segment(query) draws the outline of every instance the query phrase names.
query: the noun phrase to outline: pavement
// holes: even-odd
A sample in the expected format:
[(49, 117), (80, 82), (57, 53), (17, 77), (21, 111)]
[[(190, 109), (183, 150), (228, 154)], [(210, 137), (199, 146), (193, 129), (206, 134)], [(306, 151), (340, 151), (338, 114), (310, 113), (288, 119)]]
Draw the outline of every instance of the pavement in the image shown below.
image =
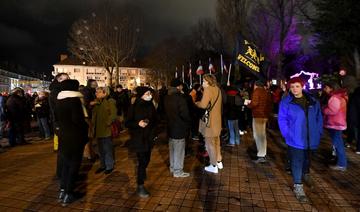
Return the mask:
[[(64, 208), (57, 202), (58, 186), (55, 176), (56, 153), (53, 152), (51, 141), (43, 141), (35, 136), (28, 138), (31, 144), (19, 146), (13, 148), (5, 147), (5, 152), (0, 153), (0, 211), (148, 211), (360, 211), (360, 156), (355, 154), (352, 149), (346, 149), (349, 162), (348, 172), (338, 172), (329, 170), (330, 141), (325, 137), (317, 154), (313, 155), (311, 175), (315, 183), (313, 188), (305, 187), (305, 191), (309, 197), (310, 203), (299, 203), (292, 192), (292, 178), (285, 170), (286, 150), (278, 131), (268, 130), (268, 162), (264, 164), (255, 164), (252, 160), (254, 153), (254, 143), (251, 132), (241, 137), (241, 145), (234, 147), (222, 147), (224, 169), (217, 174), (211, 174), (203, 171), (203, 165), (195, 155), (186, 156), (184, 170), (192, 174), (187, 178), (175, 178), (170, 175), (168, 167), (168, 149), (165, 134), (161, 135), (153, 150), (147, 174), (148, 178), (145, 184), (151, 194), (151, 198), (141, 199), (135, 194), (136, 184), (135, 170), (136, 162), (136, 156), (129, 152), (124, 144), (128, 137), (127, 133), (122, 134), (120, 138), (114, 141), (115, 146), (116, 166), (114, 171), (111, 175), (95, 174), (95, 170), (99, 167), (99, 160), (94, 163), (84, 160), (79, 178), (79, 191), (87, 192), (84, 198)], [(194, 141), (191, 146), (196, 153), (198, 142)], [(0, 144), (5, 145), (4, 139)]]

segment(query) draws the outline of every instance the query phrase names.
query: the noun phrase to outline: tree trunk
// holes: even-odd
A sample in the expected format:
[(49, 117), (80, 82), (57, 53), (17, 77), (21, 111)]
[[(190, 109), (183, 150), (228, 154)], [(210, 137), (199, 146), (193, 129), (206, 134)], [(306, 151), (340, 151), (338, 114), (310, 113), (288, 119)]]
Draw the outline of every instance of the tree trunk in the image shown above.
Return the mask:
[(357, 79), (360, 79), (360, 61), (359, 52), (357, 48), (355, 48), (353, 55), (354, 55), (355, 69), (355, 75)]
[(114, 81), (115, 88), (118, 84), (119, 86), (119, 67), (120, 66), (116, 65), (115, 72), (115, 83)]
[(112, 84), (112, 71), (108, 70), (106, 70), (106, 86), (111, 86)]

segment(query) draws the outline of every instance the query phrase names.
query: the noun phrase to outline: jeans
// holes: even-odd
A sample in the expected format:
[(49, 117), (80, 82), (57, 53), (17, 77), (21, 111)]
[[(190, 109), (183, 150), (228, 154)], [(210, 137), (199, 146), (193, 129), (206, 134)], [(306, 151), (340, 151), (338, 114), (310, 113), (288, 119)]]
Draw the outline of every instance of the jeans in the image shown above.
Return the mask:
[(218, 137), (205, 137), (205, 143), (206, 149), (209, 155), (210, 161), (210, 162), (212, 165), (216, 165), (218, 161), (222, 161), (221, 151), (220, 142), (220, 138)]
[(137, 152), (138, 163), (137, 172), (137, 184), (139, 185), (143, 185), (146, 178), (146, 169), (150, 161), (151, 155), (151, 150), (147, 152)]
[(183, 172), (183, 168), (185, 153), (185, 139), (174, 139), (170, 138), (169, 141), (169, 153), (170, 167), (170, 171), (172, 171), (174, 175), (179, 174), (180, 174)]
[(106, 169), (107, 170), (113, 169), (114, 167), (114, 158), (113, 154), (114, 148), (113, 150), (113, 145), (111, 137), (107, 137), (103, 138), (97, 138), (98, 143), (98, 147), (100, 156), (101, 167)]
[(11, 146), (15, 146), (17, 144), (25, 143), (24, 132), (24, 122), (18, 121), (20, 122), (15, 122), (11, 121), (10, 125), (9, 134), (9, 143)]
[(257, 157), (265, 157), (267, 153), (267, 148), (266, 129), (266, 123), (268, 119), (264, 118), (253, 118), (252, 127), (253, 125), (253, 133), (254, 139), (256, 143), (257, 151), (258, 149)]
[(240, 138), (239, 129), (238, 120), (227, 120), (228, 127), (230, 135), (230, 139), (229, 144), (233, 144), (232, 145), (236, 144), (240, 144)]
[(50, 130), (49, 126), (48, 119), (47, 117), (38, 117), (38, 123), (39, 129), (43, 137), (44, 136), (45, 138), (49, 138), (50, 136)]
[(294, 184), (302, 184), (302, 176), (307, 173), (308, 173), (309, 167), (310, 165), (309, 154), (308, 150), (304, 149), (299, 149), (289, 146), (288, 147), (288, 152), (290, 159), (291, 168)]
[(336, 153), (336, 154), (338, 158), (337, 165), (343, 167), (347, 167), (347, 161), (346, 156), (343, 139), (342, 138), (342, 130), (328, 129), (333, 145), (334, 147), (335, 145)]

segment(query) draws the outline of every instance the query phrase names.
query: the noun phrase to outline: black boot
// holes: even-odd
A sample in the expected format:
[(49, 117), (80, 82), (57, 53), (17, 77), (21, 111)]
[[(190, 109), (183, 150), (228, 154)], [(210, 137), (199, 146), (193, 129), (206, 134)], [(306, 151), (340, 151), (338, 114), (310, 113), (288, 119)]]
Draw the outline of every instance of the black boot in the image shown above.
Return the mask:
[(137, 190), (137, 194), (142, 198), (146, 198), (150, 196), (150, 193), (145, 189), (144, 185), (138, 185)]
[(65, 190), (64, 189), (60, 189), (60, 191), (58, 197), (58, 202), (62, 202), (65, 196)]

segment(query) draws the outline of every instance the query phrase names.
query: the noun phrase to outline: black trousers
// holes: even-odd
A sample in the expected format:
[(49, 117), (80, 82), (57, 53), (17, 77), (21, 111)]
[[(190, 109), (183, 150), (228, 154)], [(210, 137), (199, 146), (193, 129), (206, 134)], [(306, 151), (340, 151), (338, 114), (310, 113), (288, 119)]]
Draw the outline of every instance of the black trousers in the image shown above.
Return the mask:
[(70, 156), (62, 154), (60, 155), (62, 164), (61, 173), (60, 184), (60, 188), (65, 190), (65, 193), (72, 193), (75, 187), (75, 185), (80, 168), (82, 159), (82, 156), (83, 152), (79, 152), (79, 153)]
[(150, 151), (144, 152), (137, 152), (138, 163), (137, 172), (137, 184), (139, 185), (143, 185), (146, 178), (146, 169), (150, 161), (151, 155), (151, 149)]

